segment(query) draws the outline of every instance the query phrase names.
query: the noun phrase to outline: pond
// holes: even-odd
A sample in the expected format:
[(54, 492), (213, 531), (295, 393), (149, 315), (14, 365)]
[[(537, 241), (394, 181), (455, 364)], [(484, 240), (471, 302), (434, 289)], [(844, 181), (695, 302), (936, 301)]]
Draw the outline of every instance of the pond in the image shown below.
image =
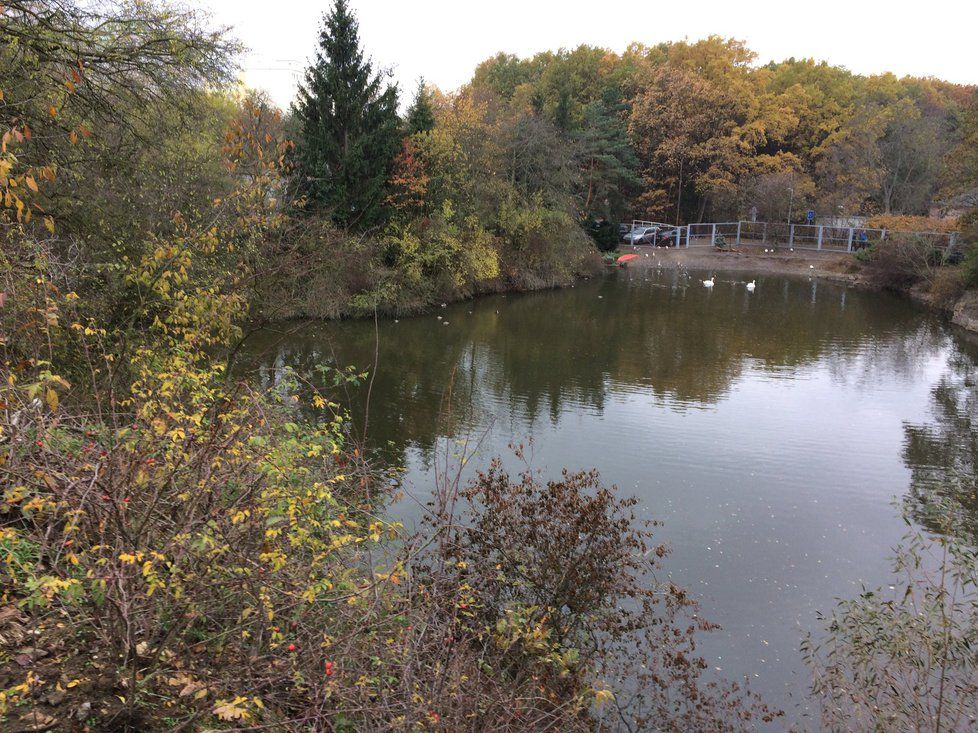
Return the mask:
[[(975, 348), (934, 315), (902, 299), (816, 280), (759, 275), (755, 292), (747, 292), (744, 275), (718, 275), (712, 290), (678, 271), (620, 270), (565, 290), (485, 298), (442, 308), (424, 316), (380, 321), (376, 334), (373, 321), (285, 324), (251, 339), (241, 362), (262, 384), (271, 385), (284, 365), (303, 370), (324, 363), (372, 368), (377, 347), (377, 369), (370, 400), (368, 441), (389, 462), (405, 465), (409, 491), (421, 502), (446, 438), (482, 440), (472, 468), (484, 467), (492, 456), (509, 454), (508, 444), (531, 441), (531, 464), (551, 476), (563, 469), (599, 468), (604, 481), (640, 498), (643, 515), (664, 522), (657, 535), (673, 549), (665, 567), (700, 599), (703, 615), (724, 628), (701, 639), (701, 650), (713, 668), (731, 678), (749, 678), (752, 688), (796, 719), (803, 716), (810, 677), (798, 647), (806, 632), (819, 629), (817, 612), (888, 580), (891, 550), (905, 532), (904, 509), (919, 522), (928, 522), (926, 508), (943, 489), (942, 476), (954, 467), (973, 470), (978, 448), (973, 437)], [(956, 529), (972, 533), (977, 513), (972, 494), (960, 498)], [(406, 499), (395, 508), (409, 526), (421, 515), (419, 503)], [(362, 425), (364, 391), (349, 395), (357, 422)]]

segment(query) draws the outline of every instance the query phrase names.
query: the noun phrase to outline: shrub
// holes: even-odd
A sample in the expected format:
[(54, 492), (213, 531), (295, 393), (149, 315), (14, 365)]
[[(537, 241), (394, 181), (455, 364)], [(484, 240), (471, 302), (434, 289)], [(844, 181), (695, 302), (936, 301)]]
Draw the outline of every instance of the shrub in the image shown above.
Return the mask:
[(899, 579), (890, 590), (865, 590), (858, 598), (841, 602), (826, 620), (824, 637), (809, 637), (803, 649), (814, 672), (813, 694), (819, 703), (824, 726), (831, 731), (870, 730), (893, 733), (910, 730), (927, 732), (973, 730), (978, 721), (978, 655), (972, 643), (978, 631), (978, 573), (978, 556), (972, 547), (948, 537), (927, 538), (915, 533), (897, 552), (893, 571)]
[(867, 263), (874, 261), (878, 257), (879, 253), (878, 245), (876, 244), (857, 250), (853, 253), (853, 257), (860, 262)]
[(936, 271), (930, 285), (929, 292), (934, 304), (942, 308), (951, 308), (963, 294), (966, 288), (966, 271), (961, 267), (943, 267)]
[(618, 227), (613, 223), (606, 220), (585, 223), (586, 229), (600, 252), (605, 252), (616, 251), (619, 245)]
[(966, 286), (970, 288), (978, 287), (978, 208), (974, 208), (960, 220), (962, 231), (962, 243), (965, 250), (962, 266)]
[(932, 283), (940, 269), (945, 266), (943, 249), (938, 248), (926, 237), (918, 235), (893, 235), (883, 242), (865, 251), (870, 254), (858, 253), (859, 259), (865, 264), (864, 270), (870, 282), (881, 288), (903, 291), (920, 282)]
[(448, 724), (449, 729), (534, 730), (546, 724), (563, 730), (630, 729), (728, 731), (752, 729), (757, 722), (778, 716), (738, 686), (704, 682), (705, 662), (696, 655), (694, 635), (716, 627), (700, 619), (687, 592), (668, 581), (657, 580), (656, 573), (667, 548), (653, 542), (652, 524), (640, 524), (634, 514), (635, 498), (620, 498), (614, 488), (603, 487), (596, 472), (563, 473), (559, 479), (545, 482), (529, 471), (513, 478), (496, 461), (459, 493), (449, 481), (440, 484), (432, 521), (439, 543), (434, 552), (415, 563), (415, 579), (428, 588), (445, 615), (457, 620), (453, 637), (462, 641), (482, 674), (506, 680), (519, 702), (502, 705), (488, 702), (480, 684), (463, 684), (461, 698), (479, 723), (471, 727), (462, 715)]
[(897, 233), (904, 232), (942, 232), (946, 233), (958, 231), (958, 222), (953, 219), (941, 219), (925, 216), (890, 214), (879, 214), (870, 218), (866, 222), (866, 227), (872, 229), (886, 229), (891, 232)]

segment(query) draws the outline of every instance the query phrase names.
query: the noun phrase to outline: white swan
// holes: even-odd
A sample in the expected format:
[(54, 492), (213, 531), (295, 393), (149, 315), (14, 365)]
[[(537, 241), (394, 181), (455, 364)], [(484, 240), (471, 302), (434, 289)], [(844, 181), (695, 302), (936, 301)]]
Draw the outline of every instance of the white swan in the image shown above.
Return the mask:
[(756, 285), (756, 280), (754, 280), (748, 283), (747, 283), (746, 287), (748, 292), (754, 292)]
[(714, 287), (714, 284), (715, 276), (711, 276), (710, 280), (706, 280), (702, 281), (702, 282), (705, 287), (710, 288)]

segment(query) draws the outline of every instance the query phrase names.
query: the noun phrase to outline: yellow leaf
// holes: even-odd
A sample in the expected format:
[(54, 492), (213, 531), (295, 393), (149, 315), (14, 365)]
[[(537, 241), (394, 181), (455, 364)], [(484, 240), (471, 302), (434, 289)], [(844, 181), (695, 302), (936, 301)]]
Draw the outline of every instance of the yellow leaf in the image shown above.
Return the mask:
[(52, 234), (54, 233), (55, 229), (55, 222), (51, 216), (45, 216), (44, 219), (44, 224), (47, 230)]
[(615, 699), (612, 691), (607, 689), (595, 691), (594, 695), (596, 704), (600, 706)]
[(52, 118), (56, 117), (58, 113), (57, 109), (52, 105), (50, 105), (48, 111), (49, 113)]
[(213, 709), (213, 712), (219, 719), (227, 721), (238, 719), (244, 720), (250, 717), (248, 710), (240, 705), (247, 702), (247, 698), (239, 696), (232, 701), (218, 700)]
[(60, 400), (56, 391), (50, 388), (48, 388), (46, 392), (46, 402), (51, 411), (56, 411)]
[(78, 135), (75, 131), (71, 131), (69, 135), (69, 139), (72, 145), (76, 145), (77, 144), (79, 139)]
[(26, 184), (30, 190), (36, 193), (38, 192), (38, 187), (35, 179), (32, 176), (28, 175), (24, 177)]

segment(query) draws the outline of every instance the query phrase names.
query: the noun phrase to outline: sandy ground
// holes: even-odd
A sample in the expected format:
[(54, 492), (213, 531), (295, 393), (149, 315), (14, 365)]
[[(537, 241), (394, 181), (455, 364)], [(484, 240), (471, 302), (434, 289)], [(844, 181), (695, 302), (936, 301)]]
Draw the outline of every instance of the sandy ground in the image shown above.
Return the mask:
[(619, 248), (619, 254), (638, 254), (639, 258), (628, 263), (626, 267), (637, 268), (661, 267), (667, 269), (682, 267), (693, 270), (706, 271), (783, 274), (794, 275), (812, 275), (824, 278), (856, 282), (858, 269), (850, 254), (834, 252), (821, 252), (809, 250), (791, 252), (784, 248), (777, 252), (765, 253), (762, 247), (742, 246), (733, 251), (718, 251), (711, 246), (701, 246), (674, 248), (658, 248), (641, 245), (637, 246), (623, 245)]

